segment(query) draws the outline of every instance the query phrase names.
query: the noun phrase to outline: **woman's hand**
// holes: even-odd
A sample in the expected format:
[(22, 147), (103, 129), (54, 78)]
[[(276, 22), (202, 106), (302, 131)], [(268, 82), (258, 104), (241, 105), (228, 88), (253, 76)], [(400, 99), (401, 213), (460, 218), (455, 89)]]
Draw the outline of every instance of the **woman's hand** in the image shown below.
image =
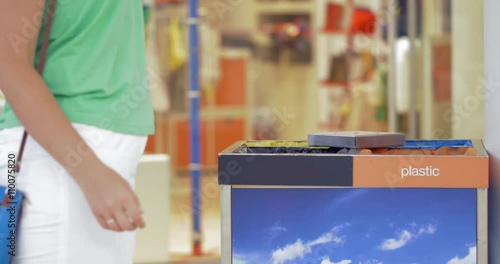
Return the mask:
[(82, 189), (89, 204), (95, 216), (103, 228), (116, 231), (130, 231), (139, 228), (144, 228), (145, 223), (142, 217), (143, 213), (138, 199), (128, 182), (111, 169), (104, 165), (100, 164), (94, 168), (87, 168), (81, 172), (75, 172), (74, 177)]

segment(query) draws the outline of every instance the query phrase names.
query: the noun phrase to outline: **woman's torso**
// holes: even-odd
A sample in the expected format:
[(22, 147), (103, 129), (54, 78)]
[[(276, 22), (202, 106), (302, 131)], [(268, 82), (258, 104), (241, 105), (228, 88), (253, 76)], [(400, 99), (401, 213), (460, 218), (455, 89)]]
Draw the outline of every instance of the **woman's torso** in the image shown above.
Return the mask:
[[(83, 1), (69, 0), (58, 0), (51, 36), (45, 69), (43, 76), (59, 104), (71, 122), (90, 125), (125, 134), (147, 135), (154, 132), (154, 122), (146, 68), (144, 26), (141, 0), (87, 0)], [(0, 117), (0, 128), (20, 126), (8, 103)], [(39, 35), (35, 65), (38, 65), (43, 34)], [(45, 29), (42, 25), (41, 33)]]

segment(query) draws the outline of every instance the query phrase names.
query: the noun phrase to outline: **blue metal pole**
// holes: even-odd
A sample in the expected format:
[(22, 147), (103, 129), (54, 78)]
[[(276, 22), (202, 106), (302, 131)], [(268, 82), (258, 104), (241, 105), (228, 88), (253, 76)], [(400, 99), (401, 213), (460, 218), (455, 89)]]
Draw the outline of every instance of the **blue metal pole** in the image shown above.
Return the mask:
[(191, 163), (192, 185), (192, 197), (193, 219), (193, 255), (201, 255), (201, 243), (200, 212), (201, 208), (200, 193), (200, 166), (200, 135), (199, 106), (200, 102), (199, 67), (199, 50), (198, 27), (198, 0), (189, 0), (189, 16), (188, 20), (189, 28), (189, 74), (190, 88), (189, 95), (191, 103), (190, 106), (191, 123), (190, 128), (191, 146)]

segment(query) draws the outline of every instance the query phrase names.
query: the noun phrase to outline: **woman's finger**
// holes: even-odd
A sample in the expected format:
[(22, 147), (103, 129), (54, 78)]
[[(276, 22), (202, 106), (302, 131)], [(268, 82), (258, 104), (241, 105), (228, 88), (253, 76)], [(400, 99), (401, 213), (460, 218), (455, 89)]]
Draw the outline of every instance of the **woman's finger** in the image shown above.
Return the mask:
[(135, 227), (142, 228), (146, 227), (145, 226), (145, 222), (142, 216), (143, 213), (140, 207), (140, 205), (137, 199), (135, 199), (131, 202), (126, 204), (125, 207), (125, 211), (127, 215), (129, 218), (129, 220), (133, 222)]
[(101, 227), (105, 229), (109, 229), (108, 224), (107, 225), (105, 217), (98, 215), (96, 215), (97, 220), (101, 226)]
[(105, 229), (106, 229), (114, 231), (121, 231), (120, 227), (115, 219), (115, 216), (114, 216), (110, 214), (103, 217), (104, 221), (104, 223)]
[(135, 229), (135, 225), (130, 221), (130, 219), (126, 213), (125, 207), (124, 209), (123, 207), (118, 209), (115, 212), (115, 219), (117, 220), (117, 224), (121, 231), (125, 231), (126, 230), (131, 231)]

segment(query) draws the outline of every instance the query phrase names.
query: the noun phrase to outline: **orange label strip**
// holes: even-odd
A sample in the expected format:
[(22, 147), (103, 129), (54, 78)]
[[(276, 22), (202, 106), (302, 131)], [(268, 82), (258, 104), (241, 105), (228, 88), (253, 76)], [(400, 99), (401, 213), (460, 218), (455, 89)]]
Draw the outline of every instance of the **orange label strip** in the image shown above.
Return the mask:
[(413, 156), (404, 155), (382, 156), (375, 156), (367, 155), (365, 156), (355, 156), (353, 162), (353, 187), (360, 187), (399, 188), (406, 188), (410, 187), (419, 188), (487, 188), (489, 185), (488, 166), (488, 157), (446, 157), (417, 155)]

